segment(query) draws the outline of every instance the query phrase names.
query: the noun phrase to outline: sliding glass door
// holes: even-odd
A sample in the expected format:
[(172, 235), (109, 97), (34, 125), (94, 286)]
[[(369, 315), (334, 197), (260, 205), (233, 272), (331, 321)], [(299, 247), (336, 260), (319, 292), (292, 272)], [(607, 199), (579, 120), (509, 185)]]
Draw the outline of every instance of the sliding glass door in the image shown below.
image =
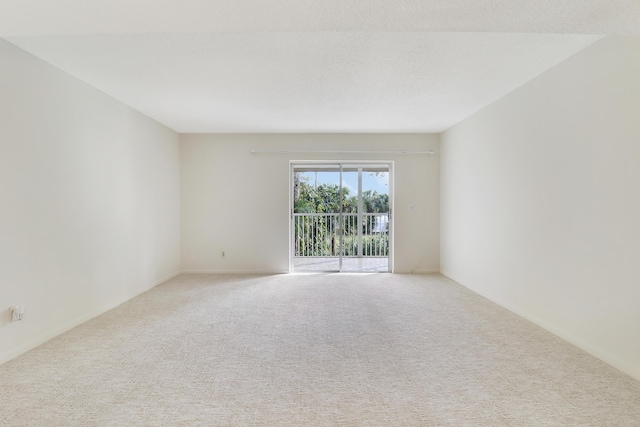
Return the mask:
[(291, 170), (291, 271), (329, 271), (384, 272), (390, 271), (391, 239), (390, 193), (391, 165), (387, 163), (374, 164), (344, 163), (293, 163)]
[(293, 167), (293, 210), (292, 214), (294, 271), (341, 271), (342, 207), (343, 193), (341, 165), (313, 165), (304, 167), (299, 166)]

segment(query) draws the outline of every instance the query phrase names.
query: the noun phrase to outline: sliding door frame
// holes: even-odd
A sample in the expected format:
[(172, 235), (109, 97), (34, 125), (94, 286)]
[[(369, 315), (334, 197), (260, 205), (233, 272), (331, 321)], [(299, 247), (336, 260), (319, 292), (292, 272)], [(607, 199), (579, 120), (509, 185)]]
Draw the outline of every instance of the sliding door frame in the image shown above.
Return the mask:
[[(341, 160), (291, 160), (289, 163), (289, 237), (289, 273), (294, 272), (295, 242), (294, 215), (294, 173), (296, 168), (311, 167), (315, 166), (338, 169), (340, 173), (339, 184), (339, 193), (342, 197), (342, 175), (344, 166), (351, 167), (360, 168), (384, 166), (387, 167), (389, 179), (388, 186), (389, 208), (388, 217), (389, 235), (388, 272), (393, 272), (394, 268), (394, 190), (394, 162), (385, 160), (368, 161), (360, 160), (347, 161)], [(340, 232), (339, 235), (340, 242), (339, 243), (340, 250), (339, 257), (339, 270), (330, 270), (327, 272), (341, 272), (342, 270), (344, 233)], [(340, 203), (340, 227), (342, 231), (343, 223), (343, 203)], [(362, 189), (361, 176), (359, 172), (359, 205), (362, 201), (361, 196)], [(363, 215), (361, 211), (362, 206), (358, 206), (359, 215)]]

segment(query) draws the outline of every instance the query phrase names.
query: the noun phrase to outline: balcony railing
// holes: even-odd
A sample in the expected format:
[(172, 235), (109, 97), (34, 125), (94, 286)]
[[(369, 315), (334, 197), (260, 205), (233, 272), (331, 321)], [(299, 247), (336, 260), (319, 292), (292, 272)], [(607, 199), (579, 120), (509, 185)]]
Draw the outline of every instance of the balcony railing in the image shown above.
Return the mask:
[[(389, 218), (388, 213), (366, 213), (358, 214), (354, 213), (342, 214), (342, 224), (340, 224), (340, 214), (306, 213), (294, 213), (294, 239), (295, 257), (333, 257), (341, 255), (347, 257), (389, 257)], [(340, 249), (342, 239), (342, 253)]]

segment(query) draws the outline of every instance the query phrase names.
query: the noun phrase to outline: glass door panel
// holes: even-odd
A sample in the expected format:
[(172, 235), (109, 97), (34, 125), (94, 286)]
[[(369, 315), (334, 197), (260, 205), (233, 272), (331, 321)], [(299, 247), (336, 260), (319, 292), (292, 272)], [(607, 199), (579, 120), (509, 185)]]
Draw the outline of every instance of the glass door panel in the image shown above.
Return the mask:
[(389, 186), (390, 168), (388, 164), (373, 165), (357, 164), (301, 164), (292, 166), (292, 203), (291, 224), (292, 248), (292, 271), (390, 272), (390, 197)]
[(339, 165), (312, 165), (314, 166), (294, 167), (293, 172), (293, 267), (294, 271), (340, 271), (341, 251), (341, 171)]
[(345, 202), (344, 226), (345, 230), (345, 246), (342, 271), (349, 272), (385, 272), (389, 271), (389, 171), (388, 165), (343, 165), (344, 182), (358, 189)]

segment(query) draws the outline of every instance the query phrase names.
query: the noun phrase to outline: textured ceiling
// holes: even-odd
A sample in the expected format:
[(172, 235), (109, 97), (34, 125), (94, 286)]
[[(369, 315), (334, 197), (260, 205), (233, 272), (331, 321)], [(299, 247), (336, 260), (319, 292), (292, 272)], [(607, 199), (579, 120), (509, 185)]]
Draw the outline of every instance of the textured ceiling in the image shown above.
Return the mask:
[(273, 0), (266, 1), (253, 0), (0, 0), (0, 38), (30, 35), (187, 32), (266, 32), (371, 31), (494, 32), (515, 32), (640, 35), (640, 1), (634, 0)]
[(640, 35), (640, 1), (544, 0), (540, 1), (488, 0), (341, 1), (237, 0), (233, 1), (201, 0), (161, 1), (135, 0), (0, 0), (0, 36), (174, 129), (183, 132), (439, 132), (470, 115), (597, 40), (603, 34)]
[(430, 33), (219, 33), (215, 34), (189, 34), (39, 37), (11, 41), (180, 132), (439, 132), (481, 108), (592, 42), (593, 36)]

